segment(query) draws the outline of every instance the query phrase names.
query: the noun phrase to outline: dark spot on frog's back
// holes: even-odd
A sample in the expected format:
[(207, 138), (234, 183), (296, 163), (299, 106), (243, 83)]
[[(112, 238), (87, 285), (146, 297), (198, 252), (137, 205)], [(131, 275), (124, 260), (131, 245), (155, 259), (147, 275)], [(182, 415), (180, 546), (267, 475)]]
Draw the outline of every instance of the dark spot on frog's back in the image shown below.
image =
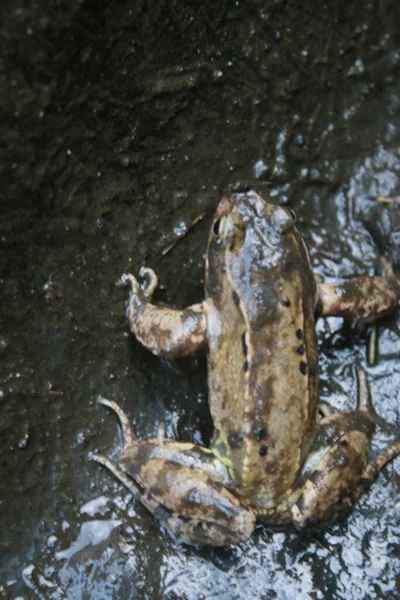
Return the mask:
[(255, 439), (258, 441), (264, 440), (266, 437), (266, 429), (263, 427), (257, 427), (253, 432)]
[(245, 373), (246, 372), (249, 370), (249, 365), (248, 361), (245, 361), (243, 365), (243, 369)]
[(238, 307), (240, 303), (240, 299), (238, 293), (234, 290), (232, 293), (232, 297), (234, 304)]
[(303, 330), (299, 328), (298, 330), (297, 328), (296, 335), (297, 339), (302, 340), (303, 340)]
[(241, 337), (242, 344), (242, 348), (244, 356), (247, 356), (247, 352), (248, 350), (246, 340), (246, 333), (244, 332)]
[(302, 344), (297, 347), (296, 351), (299, 355), (303, 355), (305, 350), (303, 344)]
[(306, 375), (308, 371), (307, 364), (305, 361), (301, 361), (300, 364), (300, 372), (304, 375)]
[(259, 449), (259, 455), (262, 457), (266, 456), (268, 449), (267, 445), (263, 444), (265, 445), (261, 445), (261, 447)]
[(238, 432), (235, 432), (228, 435), (228, 443), (231, 449), (239, 449), (242, 447), (243, 443), (243, 434)]

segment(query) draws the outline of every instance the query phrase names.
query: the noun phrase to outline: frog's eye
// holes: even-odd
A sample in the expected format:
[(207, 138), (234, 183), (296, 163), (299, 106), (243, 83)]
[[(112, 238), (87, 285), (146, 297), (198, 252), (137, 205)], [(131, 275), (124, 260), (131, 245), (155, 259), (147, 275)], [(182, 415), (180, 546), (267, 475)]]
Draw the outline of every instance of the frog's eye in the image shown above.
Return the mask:
[(219, 231), (221, 222), (221, 219), (217, 219), (214, 223), (213, 227), (213, 231), (216, 237), (217, 236), (219, 235)]
[(213, 227), (213, 232), (216, 238), (219, 240), (225, 239), (229, 233), (230, 228), (229, 224), (229, 220), (230, 219), (225, 216), (221, 216), (223, 217), (219, 218), (214, 222)]
[(216, 239), (217, 243), (229, 244), (232, 249), (242, 242), (244, 238), (245, 230), (243, 220), (237, 215), (233, 214), (224, 215), (215, 221), (212, 227), (213, 233)]

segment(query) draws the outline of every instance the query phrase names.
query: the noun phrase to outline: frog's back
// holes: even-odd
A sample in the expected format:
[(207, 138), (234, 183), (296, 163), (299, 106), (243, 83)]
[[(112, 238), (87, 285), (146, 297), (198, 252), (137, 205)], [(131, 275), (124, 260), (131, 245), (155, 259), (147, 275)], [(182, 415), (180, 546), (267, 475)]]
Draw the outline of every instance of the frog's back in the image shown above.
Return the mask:
[(317, 404), (317, 354), (314, 315), (316, 287), (305, 246), (288, 213), (282, 208), (266, 203), (254, 193), (221, 202), (209, 243), (206, 288), (206, 307), (209, 348), (209, 372), (210, 406), (216, 428), (213, 445), (214, 451), (229, 468), (239, 493), (243, 491), (254, 506), (269, 509), (292, 484), (311, 442), (315, 427)]

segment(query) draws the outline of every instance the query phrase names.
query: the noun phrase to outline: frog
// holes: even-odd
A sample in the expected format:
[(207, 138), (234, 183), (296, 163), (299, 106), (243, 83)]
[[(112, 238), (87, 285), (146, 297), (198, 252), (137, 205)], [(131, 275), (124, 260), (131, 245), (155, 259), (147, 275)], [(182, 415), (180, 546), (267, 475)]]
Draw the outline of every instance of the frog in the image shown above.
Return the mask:
[(92, 458), (107, 468), (176, 536), (190, 545), (229, 546), (248, 540), (259, 523), (278, 528), (293, 525), (299, 532), (309, 527), (325, 527), (352, 508), (386, 463), (400, 453), (400, 434), (368, 463), (368, 454), (378, 417), (373, 410), (365, 371), (358, 366), (358, 404), (355, 410), (343, 413), (324, 410), (318, 401), (318, 357), (315, 320), (328, 316), (352, 318), (371, 323), (391, 312), (398, 303), (398, 282), (388, 267), (386, 276), (361, 276), (334, 283), (317, 283), (305, 243), (296, 226), (296, 216), (291, 209), (249, 190), (225, 196), (220, 200), (211, 226), (206, 255), (204, 301), (181, 309), (151, 302), (158, 280), (153, 269), (142, 267), (138, 278), (126, 273), (121, 280), (130, 287), (128, 320), (130, 329), (140, 343), (155, 355), (173, 360), (207, 348), (209, 404), (214, 426), (214, 434), (209, 448), (193, 443), (166, 439), (161, 431), (154, 439), (136, 439), (126, 414), (116, 402), (101, 397), (98, 402), (116, 412), (122, 429), (124, 446), (116, 462), (96, 453)]

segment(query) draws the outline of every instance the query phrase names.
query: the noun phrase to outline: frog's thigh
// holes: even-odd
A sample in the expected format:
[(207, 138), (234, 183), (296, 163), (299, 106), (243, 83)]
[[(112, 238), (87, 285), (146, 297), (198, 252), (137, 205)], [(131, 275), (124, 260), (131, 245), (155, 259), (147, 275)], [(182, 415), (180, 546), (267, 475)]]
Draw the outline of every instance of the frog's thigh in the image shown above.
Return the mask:
[(318, 290), (316, 311), (318, 316), (340, 316), (338, 317), (361, 319), (367, 321), (371, 321), (384, 316), (393, 310), (397, 303), (398, 297), (393, 282), (387, 279), (380, 277), (359, 277), (332, 284), (318, 284)]
[(291, 507), (292, 521), (299, 530), (317, 522), (328, 523), (334, 520), (339, 513), (345, 511), (352, 505), (351, 496), (357, 489), (364, 472), (367, 461), (367, 456), (374, 427), (372, 420), (367, 413), (360, 411), (355, 411), (347, 413), (332, 415), (320, 421), (315, 442), (307, 458), (296, 485), (302, 489), (301, 493)]
[(255, 525), (255, 517), (252, 511), (242, 506), (237, 498), (220, 482), (227, 478), (224, 473), (225, 468), (209, 451), (198, 446), (171, 441), (143, 440), (126, 447), (119, 457), (119, 464), (123, 473), (140, 489), (139, 498), (148, 509), (178, 536), (188, 542), (194, 544), (221, 546), (235, 544), (250, 537)]

